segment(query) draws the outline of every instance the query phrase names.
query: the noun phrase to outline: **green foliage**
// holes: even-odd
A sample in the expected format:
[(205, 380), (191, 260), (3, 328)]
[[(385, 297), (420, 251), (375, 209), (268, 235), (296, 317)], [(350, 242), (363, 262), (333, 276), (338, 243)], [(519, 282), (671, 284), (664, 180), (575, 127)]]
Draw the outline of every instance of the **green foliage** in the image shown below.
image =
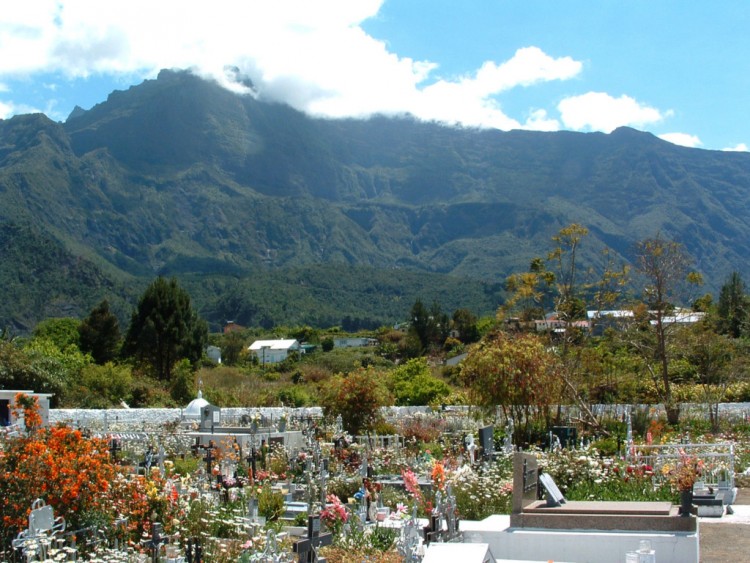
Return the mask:
[(97, 364), (103, 364), (113, 361), (118, 355), (121, 336), (118, 319), (110, 310), (109, 303), (106, 299), (96, 306), (90, 313), (77, 327), (80, 343), (80, 347), (83, 352), (89, 353)]
[(321, 347), (322, 351), (326, 352), (330, 352), (334, 347), (334, 342), (333, 338), (329, 336), (329, 337), (324, 338), (321, 342)]
[(242, 332), (236, 331), (232, 331), (222, 336), (220, 345), (222, 361), (225, 365), (232, 366), (240, 364), (247, 360), (247, 349), (246, 338)]
[(284, 498), (281, 492), (273, 490), (269, 483), (264, 483), (258, 493), (258, 511), (259, 515), (264, 517), (269, 521), (276, 521), (284, 512)]
[(581, 480), (566, 489), (565, 495), (569, 500), (588, 501), (592, 500), (623, 501), (665, 501), (676, 503), (675, 494), (667, 487), (654, 488), (653, 478), (634, 475), (629, 478), (601, 480)]
[(382, 552), (388, 551), (394, 547), (399, 536), (400, 532), (397, 528), (383, 527), (378, 525), (370, 531), (370, 542), (373, 549)]
[(288, 387), (280, 390), (277, 395), (279, 402), (286, 406), (296, 408), (313, 405), (314, 403), (309, 393), (305, 390), (296, 386), (292, 387)]
[(130, 402), (131, 389), (133, 380), (130, 367), (108, 363), (104, 365), (89, 364), (83, 368), (80, 377), (72, 387), (74, 391), (74, 397), (69, 397), (65, 400), (70, 404), (83, 408), (104, 408), (119, 407), (122, 401)]
[(177, 404), (186, 404), (195, 397), (194, 378), (194, 371), (189, 359), (182, 359), (175, 366), (173, 372), (172, 380), (170, 384), (170, 394)]
[(480, 336), (477, 317), (472, 312), (464, 308), (454, 310), (452, 317), (452, 328), (458, 332), (458, 339), (465, 344), (469, 344), (478, 341)]
[(440, 304), (436, 301), (434, 301), (429, 311), (422, 302), (421, 299), (417, 299), (411, 309), (410, 314), (410, 322), (409, 335), (419, 342), (419, 354), (432, 348), (441, 346), (448, 334), (450, 327), (449, 317), (442, 312)]
[(43, 355), (37, 352), (28, 352), (20, 347), (15, 343), (0, 339), (0, 387), (7, 389), (31, 389), (38, 392), (53, 393), (52, 404), (57, 405), (60, 400), (60, 395), (65, 388), (68, 379), (63, 367), (55, 360), (46, 361)]
[(170, 381), (175, 363), (184, 357), (194, 363), (201, 359), (207, 340), (207, 328), (205, 322), (198, 318), (197, 314), (192, 308), (189, 295), (177, 283), (175, 279), (169, 281), (159, 276), (146, 290), (139, 301), (138, 308), (133, 314), (123, 347), (123, 353), (147, 365), (158, 379)]
[(744, 334), (748, 333), (748, 322), (750, 322), (750, 299), (747, 295), (745, 284), (739, 273), (735, 271), (731, 274), (729, 278), (721, 288), (717, 310), (718, 322), (718, 329), (720, 333), (729, 335), (730, 337), (737, 338)]
[(51, 341), (43, 339), (33, 339), (24, 345), (24, 351), (34, 372), (40, 376), (40, 387), (34, 387), (35, 391), (42, 389), (54, 393), (60, 402), (64, 404), (67, 391), (73, 384), (79, 380), (82, 369), (91, 363), (91, 357), (83, 354), (76, 346), (71, 345), (62, 351)]
[(425, 358), (415, 358), (396, 368), (390, 373), (390, 388), (395, 398), (396, 405), (404, 405), (421, 406), (434, 404), (450, 394), (450, 387), (442, 380), (432, 375)]
[(54, 344), (58, 349), (63, 350), (70, 346), (79, 347), (79, 335), (78, 331), (79, 321), (73, 318), (49, 318), (38, 323), (33, 332), (34, 339), (47, 340)]

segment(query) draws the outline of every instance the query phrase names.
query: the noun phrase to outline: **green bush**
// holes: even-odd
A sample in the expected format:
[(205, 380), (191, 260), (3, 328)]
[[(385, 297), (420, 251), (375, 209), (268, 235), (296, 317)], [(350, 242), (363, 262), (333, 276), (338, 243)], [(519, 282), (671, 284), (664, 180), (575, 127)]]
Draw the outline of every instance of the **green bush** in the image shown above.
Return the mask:
[(258, 494), (258, 511), (259, 515), (264, 517), (269, 521), (276, 521), (284, 512), (284, 496), (279, 492), (272, 490), (270, 484), (264, 484), (261, 488)]
[(617, 438), (613, 437), (608, 437), (596, 441), (591, 444), (591, 448), (596, 449), (601, 455), (606, 456), (614, 456), (618, 454), (618, 442)]

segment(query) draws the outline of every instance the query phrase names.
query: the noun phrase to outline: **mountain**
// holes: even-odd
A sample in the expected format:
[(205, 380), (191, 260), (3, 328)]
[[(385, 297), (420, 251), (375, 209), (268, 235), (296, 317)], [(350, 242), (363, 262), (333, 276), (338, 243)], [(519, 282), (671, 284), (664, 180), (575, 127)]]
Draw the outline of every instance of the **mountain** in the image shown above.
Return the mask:
[[(609, 247), (619, 259), (630, 261), (634, 241), (657, 234), (683, 243), (714, 292), (734, 269), (747, 277), (750, 252), (750, 154), (687, 149), (625, 127), (608, 134), (461, 129), (403, 118), (329, 120), (311, 118), (289, 107), (235, 94), (183, 71), (162, 71), (157, 78), (112, 95), (88, 111), (76, 108), (65, 123), (55, 123), (38, 113), (0, 121), (0, 223), (8, 229), (31, 229), (46, 241), (54, 241), (68, 257), (86, 262), (99, 280), (87, 299), (69, 289), (59, 297), (79, 317), (87, 313), (95, 296), (112, 293), (129, 302), (158, 274), (175, 276), (188, 286), (199, 308), (214, 326), (242, 314), (247, 323), (329, 322), (346, 317), (368, 324), (404, 319), (417, 296), (428, 302), (440, 297), (445, 310), (465, 306), (481, 314), (493, 311), (502, 298), (498, 283), (552, 248), (550, 239), (562, 227), (577, 221), (591, 230), (580, 255), (584, 266), (597, 266), (602, 248)], [(47, 313), (20, 300), (2, 307), (0, 323), (24, 328)], [(4, 247), (0, 275), (10, 280), (16, 264), (8, 263)], [(33, 294), (39, 290), (28, 279), (13, 290)], [(62, 259), (47, 264), (64, 272)]]

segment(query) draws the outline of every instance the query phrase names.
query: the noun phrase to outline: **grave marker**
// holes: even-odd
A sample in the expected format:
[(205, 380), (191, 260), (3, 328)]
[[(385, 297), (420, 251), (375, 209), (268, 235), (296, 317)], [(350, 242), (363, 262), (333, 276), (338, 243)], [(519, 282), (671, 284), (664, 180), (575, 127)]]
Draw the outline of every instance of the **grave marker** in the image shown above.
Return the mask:
[(293, 552), (299, 555), (298, 563), (326, 563), (326, 558), (319, 558), (317, 555), (319, 548), (332, 544), (332, 533), (320, 533), (320, 515), (312, 515), (308, 517), (308, 523), (307, 538), (297, 541), (293, 546)]
[(480, 428), (479, 429), (479, 437), (482, 450), (482, 456), (484, 460), (488, 460), (492, 458), (494, 454), (494, 427), (492, 425)]
[(541, 473), (539, 476), (539, 481), (546, 492), (546, 496), (547, 506), (551, 507), (555, 507), (565, 503), (566, 500), (551, 476), (545, 473)]

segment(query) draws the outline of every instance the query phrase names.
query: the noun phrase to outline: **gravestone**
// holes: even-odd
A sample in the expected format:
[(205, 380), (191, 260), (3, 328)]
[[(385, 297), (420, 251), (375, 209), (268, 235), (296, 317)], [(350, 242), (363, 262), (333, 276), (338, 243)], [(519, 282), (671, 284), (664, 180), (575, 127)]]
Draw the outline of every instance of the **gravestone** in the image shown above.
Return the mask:
[(491, 425), (485, 427), (479, 428), (479, 435), (480, 445), (482, 449), (482, 455), (483, 459), (487, 460), (492, 458), (494, 454), (494, 427)]
[(319, 515), (312, 515), (308, 517), (308, 524), (307, 537), (294, 543), (293, 548), (293, 552), (298, 554), (298, 563), (325, 563), (325, 558), (319, 558), (317, 555), (319, 548), (332, 544), (332, 533), (320, 533), (321, 524)]
[(209, 432), (213, 433), (215, 429), (221, 426), (221, 409), (213, 405), (207, 405), (202, 408), (200, 424), (199, 428), (201, 432)]
[(567, 426), (555, 426), (550, 430), (553, 437), (553, 442), (556, 446), (568, 449), (576, 448), (577, 430), (575, 427)]
[(541, 473), (539, 476), (539, 481), (546, 492), (546, 496), (547, 506), (559, 506), (567, 501), (566, 500), (551, 476), (545, 473)]

